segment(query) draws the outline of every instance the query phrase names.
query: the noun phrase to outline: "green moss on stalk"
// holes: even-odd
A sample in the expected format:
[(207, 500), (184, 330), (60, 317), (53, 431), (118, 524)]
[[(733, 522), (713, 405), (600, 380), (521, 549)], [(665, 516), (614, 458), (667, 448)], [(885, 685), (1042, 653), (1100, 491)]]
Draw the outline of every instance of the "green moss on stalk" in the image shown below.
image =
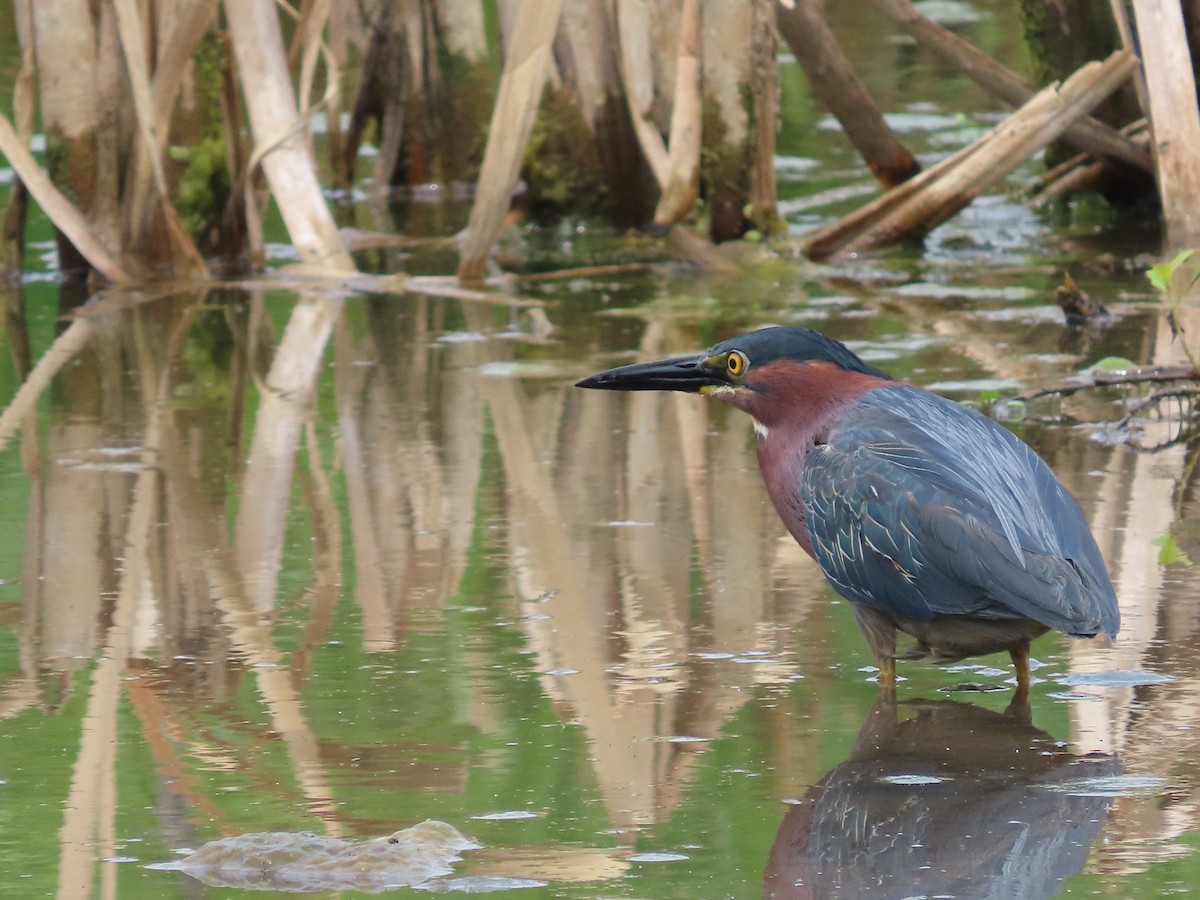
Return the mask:
[(704, 138), (701, 154), (701, 176), (704, 196), (707, 202), (710, 219), (710, 236), (717, 242), (739, 238), (747, 228), (743, 215), (743, 209), (748, 196), (748, 156), (745, 145), (728, 141), (728, 129), (716, 102), (707, 98), (702, 102), (702, 131)]
[(1104, 58), (1116, 49), (1118, 38), (1110, 7), (1106, 0), (1073, 0), (1052, 4), (1046, 0), (1019, 0), (1018, 7), (1024, 39), (1030, 54), (1036, 81), (1042, 85), (1069, 75), (1088, 60)]
[[(1119, 38), (1108, 0), (1019, 0), (1018, 7), (1024, 40), (1030, 55), (1036, 83), (1042, 85), (1068, 77), (1089, 60), (1104, 59), (1119, 46)], [(1137, 100), (1129, 84), (1099, 105), (1092, 114), (1111, 125), (1121, 126), (1139, 115)], [(1073, 155), (1077, 150), (1060, 141), (1051, 146), (1046, 155), (1046, 165), (1053, 166)]]
[(603, 177), (604, 169), (587, 124), (569, 96), (559, 93), (549, 93), (542, 103), (526, 153), (523, 175), (527, 185), (529, 202), (535, 211), (596, 215), (607, 214), (611, 204), (609, 189)]
[(47, 129), (44, 134), (45, 146), (43, 157), (46, 170), (53, 183), (76, 208), (80, 208), (82, 198), (72, 176), (77, 167), (77, 161), (72, 159), (72, 154), (78, 152), (79, 148), (66, 139), (62, 133), (56, 129)]
[(231, 186), (227, 164), (225, 142), (222, 136), (207, 135), (193, 146), (186, 148), (171, 148), (172, 158), (185, 164), (176, 192), (175, 205), (189, 232), (198, 239), (206, 238), (207, 233), (219, 221), (229, 197)]
[(451, 54), (439, 43), (439, 64), (443, 86), (438, 113), (443, 120), (433, 133), (442, 135), (444, 172), (435, 173), (436, 180), (473, 182), (477, 179), (486, 143), (487, 129), (495, 99), (497, 74), (491, 61), (472, 62), (460, 54)]
[(206, 128), (220, 130), (222, 123), (222, 96), (226, 49), (215, 32), (209, 32), (198, 44), (193, 54), (195, 87)]
[(170, 157), (183, 166), (176, 189), (175, 206), (189, 232), (203, 249), (210, 241), (210, 235), (220, 222), (233, 188), (228, 168), (221, 102), (225, 50), (216, 34), (210, 32), (199, 43), (193, 55), (195, 84), (200, 110), (201, 137), (188, 147), (175, 146), (170, 149)]

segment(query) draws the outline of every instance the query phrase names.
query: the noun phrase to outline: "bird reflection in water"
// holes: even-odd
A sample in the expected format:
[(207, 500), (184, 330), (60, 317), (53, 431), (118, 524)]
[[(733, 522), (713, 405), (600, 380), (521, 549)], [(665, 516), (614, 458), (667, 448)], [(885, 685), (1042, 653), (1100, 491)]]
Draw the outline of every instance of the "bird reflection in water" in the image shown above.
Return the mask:
[(1075, 755), (1032, 724), (1028, 703), (1018, 698), (1003, 714), (955, 701), (915, 701), (897, 706), (894, 694), (881, 692), (846, 762), (836, 767), (785, 815), (769, 855), (763, 894), (773, 900), (808, 898), (892, 898), (917, 896), (967, 898), (1037, 898), (1055, 896), (1062, 880), (1081, 871), (1112, 800), (1077, 788), (1078, 784), (1121, 774), (1118, 758), (1103, 754)]

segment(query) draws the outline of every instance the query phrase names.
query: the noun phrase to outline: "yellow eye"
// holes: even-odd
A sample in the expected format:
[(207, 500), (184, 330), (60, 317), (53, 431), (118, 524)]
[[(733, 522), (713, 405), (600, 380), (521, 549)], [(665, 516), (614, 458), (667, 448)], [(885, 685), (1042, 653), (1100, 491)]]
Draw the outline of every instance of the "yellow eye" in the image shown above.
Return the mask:
[(732, 377), (741, 377), (744, 373), (748, 365), (748, 361), (746, 357), (738, 351), (731, 351), (728, 356), (726, 364), (727, 370)]

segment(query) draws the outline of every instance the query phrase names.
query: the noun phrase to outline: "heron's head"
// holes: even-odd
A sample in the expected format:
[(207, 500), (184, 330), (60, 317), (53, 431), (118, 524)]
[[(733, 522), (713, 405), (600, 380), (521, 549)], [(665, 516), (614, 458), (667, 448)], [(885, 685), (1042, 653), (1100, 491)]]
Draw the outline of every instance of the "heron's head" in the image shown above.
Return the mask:
[(729, 338), (698, 354), (623, 366), (595, 374), (578, 382), (578, 387), (624, 391), (667, 390), (703, 393), (750, 413), (759, 422), (769, 426), (783, 416), (811, 414), (819, 408), (858, 396), (868, 387), (891, 378), (862, 360), (841, 343), (811, 329), (799, 327), (771, 327)]

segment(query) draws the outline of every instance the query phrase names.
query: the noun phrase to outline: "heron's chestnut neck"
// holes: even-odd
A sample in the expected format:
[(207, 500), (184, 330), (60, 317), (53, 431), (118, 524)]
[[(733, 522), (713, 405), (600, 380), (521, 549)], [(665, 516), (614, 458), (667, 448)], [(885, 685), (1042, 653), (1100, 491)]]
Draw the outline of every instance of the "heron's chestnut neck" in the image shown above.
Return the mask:
[(785, 428), (790, 431), (793, 440), (798, 436), (795, 429), (813, 436), (823, 430), (830, 417), (868, 391), (894, 383), (879, 376), (845, 369), (835, 363), (823, 360), (800, 361), (782, 359), (751, 369), (745, 381), (746, 389), (716, 394), (717, 398), (750, 414), (769, 433), (772, 429)]
[(801, 474), (806, 452), (818, 442), (845, 408), (867, 392), (895, 383), (879, 376), (846, 370), (832, 362), (779, 360), (753, 371), (747, 382), (752, 389), (718, 394), (718, 398), (745, 411), (755, 418), (758, 437), (758, 462), (770, 497), (784, 524), (806, 552), (813, 554), (800, 493)]

